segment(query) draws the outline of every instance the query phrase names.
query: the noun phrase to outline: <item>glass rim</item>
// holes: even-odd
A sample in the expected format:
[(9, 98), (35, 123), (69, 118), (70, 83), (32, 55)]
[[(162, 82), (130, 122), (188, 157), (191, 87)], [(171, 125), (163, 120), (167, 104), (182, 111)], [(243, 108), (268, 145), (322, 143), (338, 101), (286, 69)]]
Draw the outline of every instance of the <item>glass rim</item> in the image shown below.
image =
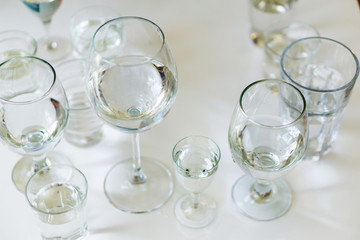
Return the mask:
[[(308, 37), (299, 39), (293, 42), (288, 46), (285, 48), (281, 56), (280, 63), (280, 70), (290, 81), (290, 82), (303, 89), (310, 91), (322, 93), (337, 92), (346, 89), (350, 86), (355, 84), (356, 79), (358, 78), (359, 72), (359, 61), (358, 59), (352, 50), (344, 44), (336, 40), (330, 38), (324, 37), (318, 36), (320, 37)], [(340, 87), (333, 89), (316, 89), (304, 86), (300, 84), (291, 77), (289, 75), (285, 69), (284, 62), (285, 55), (292, 46), (302, 41), (310, 40), (314, 40), (313, 39), (321, 40), (330, 41), (336, 44), (338, 44), (345, 48), (350, 54), (353, 58), (355, 62), (356, 68), (355, 73), (351, 80), (347, 81), (347, 83)]]
[(212, 144), (214, 145), (216, 150), (217, 150), (218, 156), (218, 157), (216, 160), (216, 165), (211, 168), (206, 170), (209, 172), (210, 172), (217, 168), (221, 158), (221, 152), (220, 148), (216, 142), (212, 139), (208, 137), (200, 135), (191, 135), (189, 136), (184, 137), (178, 141), (177, 142), (174, 146), (172, 152), (172, 156), (173, 162), (181, 171), (185, 171), (186, 169), (179, 165), (175, 160), (175, 149), (185, 140), (193, 138), (207, 140)]
[[(284, 29), (289, 27), (290, 25), (295, 24), (301, 25), (303, 26), (307, 26), (308, 28), (313, 30), (315, 34), (313, 37), (320, 37), (320, 34), (318, 30), (312, 25), (308, 23), (296, 20), (296, 21), (289, 22), (283, 21), (279, 21), (270, 25), (264, 32), (264, 45), (269, 51), (277, 56), (281, 57), (283, 51), (279, 52), (273, 50), (273, 48), (270, 48), (268, 45), (267, 38), (269, 33), (277, 29)], [(278, 26), (280, 26), (279, 28), (275, 28)]]
[(98, 52), (95, 46), (95, 39), (100, 30), (107, 25), (112, 23), (113, 22), (125, 20), (129, 19), (138, 20), (150, 23), (158, 29), (161, 35), (162, 41), (161, 46), (158, 51), (154, 51), (156, 53), (151, 56), (146, 56), (147, 60), (140, 63), (130, 64), (126, 64), (130, 66), (142, 65), (142, 64), (150, 62), (155, 59), (155, 57), (159, 55), (162, 51), (166, 43), (165, 36), (162, 30), (157, 24), (150, 20), (142, 17), (134, 16), (119, 16), (121, 17), (114, 18), (103, 23), (95, 32), (92, 38), (91, 45), (91, 49), (92, 49), (99, 55), (103, 57), (101, 53)]
[[(305, 98), (301, 91), (293, 85), (289, 83), (279, 79), (263, 79), (254, 82), (248, 85), (242, 92), (239, 99), (239, 103), (240, 109), (243, 114), (246, 118), (249, 121), (256, 125), (261, 127), (278, 129), (285, 128), (289, 127), (298, 123), (307, 113), (307, 106)], [(243, 98), (246, 92), (255, 85), (263, 83), (267, 83), (265, 82), (272, 82), (281, 84), (285, 84), (287, 85), (297, 92), (300, 97), (301, 97), (303, 104), (301, 113), (295, 119), (288, 123), (281, 125), (275, 125), (275, 126), (263, 124), (256, 121), (251, 118), (246, 112), (243, 106), (242, 101)]]
[(79, 9), (71, 15), (70, 20), (70, 24), (71, 26), (74, 20), (75, 20), (74, 18), (78, 15), (84, 12), (89, 9), (96, 9), (100, 8), (102, 9), (111, 11), (116, 14), (121, 15), (118, 11), (111, 7), (112, 6), (97, 4), (93, 4), (95, 5), (91, 5), (83, 7)]
[[(32, 35), (27, 32), (19, 30), (12, 29), (12, 30), (1, 31), (0, 33), (0, 37), (2, 35), (9, 34), (13, 33), (26, 35), (26, 37), (27, 37), (31, 40), (32, 44), (34, 47), (34, 49), (32, 53), (30, 53), (30, 56), (35, 56), (37, 52), (38, 48), (38, 45), (36, 40)], [(8, 38), (6, 39), (2, 39), (5, 40), (10, 39)], [(2, 41), (1, 39), (0, 42)]]
[(53, 74), (53, 79), (51, 84), (45, 92), (40, 96), (30, 100), (24, 101), (13, 101), (0, 97), (0, 102), (2, 102), (8, 104), (20, 105), (29, 104), (39, 101), (43, 99), (50, 94), (50, 93), (53, 89), (56, 81), (57, 80), (57, 76), (54, 68), (50, 63), (40, 58), (32, 56), (19, 56), (17, 57), (11, 58), (1, 63), (0, 64), (0, 70), (6, 63), (19, 59), (24, 59), (28, 58), (29, 59), (33, 59), (41, 62), (48, 66)]
[[(86, 176), (77, 168), (71, 165), (63, 164), (55, 164), (57, 165), (49, 166), (42, 168), (37, 172), (30, 177), (26, 184), (24, 193), (27, 200), (30, 206), (37, 212), (48, 215), (58, 215), (66, 213), (71, 211), (78, 206), (82, 204), (86, 201), (88, 192), (88, 182)], [(57, 168), (60, 167), (64, 168), (65, 167), (70, 168), (74, 170), (79, 173), (83, 177), (86, 188), (85, 192), (81, 196), (80, 200), (82, 201), (74, 207), (61, 212), (51, 213), (41, 210), (34, 206), (34, 204), (30, 202), (28, 195), (28, 186), (31, 180), (37, 176), (38, 174), (39, 173), (43, 171), (48, 171), (52, 169), (53, 168)]]

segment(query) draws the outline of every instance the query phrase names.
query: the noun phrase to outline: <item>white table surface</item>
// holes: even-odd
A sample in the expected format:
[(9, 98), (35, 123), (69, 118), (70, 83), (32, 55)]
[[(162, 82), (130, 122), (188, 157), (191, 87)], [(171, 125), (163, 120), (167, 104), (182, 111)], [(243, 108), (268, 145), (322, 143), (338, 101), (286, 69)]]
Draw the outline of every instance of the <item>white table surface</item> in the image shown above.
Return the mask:
[[(64, 0), (53, 20), (51, 31), (69, 38), (68, 24), (70, 16), (79, 8), (90, 5), (101, 4), (112, 6), (124, 15), (135, 15), (151, 19), (162, 28), (176, 60), (179, 74), (179, 87), (176, 101), (171, 111), (162, 123), (141, 135), (141, 154), (158, 158), (173, 171), (171, 153), (174, 144), (182, 137), (195, 134), (208, 136), (215, 140), (221, 148), (222, 156), (215, 182), (204, 192), (214, 197), (218, 205), (218, 216), (212, 224), (202, 229), (189, 229), (178, 224), (173, 213), (174, 202), (185, 192), (176, 181), (172, 198), (162, 207), (149, 214), (134, 215), (121, 212), (110, 205), (102, 191), (103, 180), (108, 169), (119, 160), (131, 156), (131, 136), (106, 127), (103, 142), (91, 148), (82, 149), (72, 146), (63, 139), (55, 150), (66, 153), (77, 167), (84, 172), (89, 182), (88, 208), (89, 240), (134, 239), (318, 239), (360, 239), (360, 144), (360, 85), (356, 84), (344, 116), (338, 137), (332, 152), (318, 162), (304, 161), (285, 176), (293, 190), (294, 200), (291, 209), (281, 218), (267, 222), (258, 222), (242, 216), (236, 209), (231, 199), (231, 187), (243, 173), (238, 166), (233, 163), (227, 141), (227, 130), (232, 112), (240, 93), (247, 84), (262, 78), (263, 51), (252, 44), (248, 36), (248, 0), (228, 0), (224, 1), (208, 0)], [(356, 0), (299, 0), (293, 18), (313, 24), (323, 36), (333, 38), (346, 44), (360, 57), (360, 13)], [(16, 190), (11, 180), (11, 170), (20, 156), (0, 145), (0, 184), (1, 188), (0, 217), (0, 239), (40, 239), (40, 233), (37, 227), (34, 215), (23, 195)], [(0, 0), (0, 30), (17, 29), (27, 31), (37, 38), (43, 34), (41, 23), (19, 0)]]

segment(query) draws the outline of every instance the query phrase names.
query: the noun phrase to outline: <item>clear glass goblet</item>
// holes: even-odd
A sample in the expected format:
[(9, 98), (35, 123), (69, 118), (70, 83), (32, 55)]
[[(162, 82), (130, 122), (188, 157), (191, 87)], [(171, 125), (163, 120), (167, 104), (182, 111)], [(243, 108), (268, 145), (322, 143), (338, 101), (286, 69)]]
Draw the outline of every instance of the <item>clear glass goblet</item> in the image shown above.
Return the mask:
[(97, 113), (105, 122), (119, 130), (133, 134), (133, 158), (118, 162), (107, 174), (104, 184), (104, 191), (110, 202), (117, 208), (123, 211), (133, 213), (141, 213), (153, 211), (163, 205), (171, 196), (173, 189), (173, 182), (171, 173), (161, 162), (144, 156), (140, 156), (139, 133), (149, 129), (159, 123), (169, 111), (174, 101), (177, 88), (177, 72), (175, 63), (162, 31), (156, 24), (146, 19), (138, 17), (120, 17), (107, 22), (98, 29), (93, 38), (92, 48), (90, 52), (89, 76), (88, 89), (90, 99)]
[(212, 222), (216, 215), (216, 203), (212, 198), (202, 193), (211, 183), (214, 179), (221, 156), (220, 149), (214, 141), (206, 137), (200, 136), (190, 136), (179, 141), (175, 146), (172, 153), (177, 180), (191, 194), (186, 194), (177, 201), (174, 208), (177, 220), (182, 224), (189, 227), (198, 228), (204, 227)]
[(233, 113), (229, 128), (228, 137), (233, 159), (247, 174), (238, 179), (232, 188), (232, 198), (238, 208), (244, 215), (257, 220), (270, 220), (281, 216), (287, 212), (292, 202), (292, 195), (291, 190), (286, 181), (280, 178), (291, 169), (302, 159), (307, 145), (308, 133), (308, 126), (306, 104), (304, 97), (300, 91), (292, 85), (277, 79), (268, 79), (253, 82), (243, 91)]
[(24, 192), (26, 183), (31, 176), (41, 168), (61, 162), (69, 165), (69, 160), (62, 155), (52, 153), (47, 155), (56, 145), (60, 140), (68, 120), (68, 104), (66, 96), (62, 86), (56, 79), (55, 71), (51, 65), (45, 61), (35, 57), (28, 56), (26, 57), (16, 57), (4, 62), (0, 66), (0, 116), (2, 120), (0, 124), (0, 136), (3, 141), (11, 150), (25, 156), (15, 165), (12, 174), (12, 178), (15, 185), (19, 191)]
[(37, 49), (37, 43), (35, 39), (29, 34), (25, 32), (17, 30), (9, 30), (7, 31), (0, 32), (0, 63), (5, 61), (13, 57), (22, 56), (35, 56)]
[(50, 35), (50, 25), (52, 21), (53, 16), (60, 6), (63, 0), (22, 0), (25, 6), (27, 6), (42, 22), (46, 32), (45, 37), (38, 40), (38, 50), (37, 55), (41, 58), (51, 62), (60, 60), (64, 58), (71, 53), (71, 46), (70, 42), (65, 38)]

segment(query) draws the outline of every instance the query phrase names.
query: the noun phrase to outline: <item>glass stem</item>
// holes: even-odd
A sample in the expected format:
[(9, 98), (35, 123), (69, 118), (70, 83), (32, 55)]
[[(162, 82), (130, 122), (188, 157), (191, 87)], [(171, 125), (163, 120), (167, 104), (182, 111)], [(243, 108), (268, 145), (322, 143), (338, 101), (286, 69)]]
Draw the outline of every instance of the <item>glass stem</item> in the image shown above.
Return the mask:
[(197, 209), (199, 207), (200, 201), (200, 193), (192, 193), (193, 207), (195, 209)]
[(143, 171), (141, 167), (140, 145), (139, 138), (139, 133), (135, 133), (132, 137), (133, 145), (133, 166), (132, 170), (131, 183), (136, 184), (141, 184), (146, 182), (146, 176)]
[(253, 186), (253, 193), (256, 197), (254, 198), (259, 199), (264, 199), (268, 198), (271, 194), (272, 192), (272, 188), (271, 183), (270, 181), (262, 180), (257, 179)]
[(44, 46), (47, 50), (51, 50), (56, 48), (57, 47), (57, 43), (56, 42), (51, 40), (50, 35), (50, 29), (51, 19), (47, 20), (44, 20), (43, 23), (45, 31), (45, 46)]
[(33, 168), (33, 172), (35, 173), (41, 169), (45, 167), (46, 167), (50, 166), (50, 162), (49, 159), (48, 159), (46, 154), (45, 153), (37, 156), (33, 156), (32, 159), (34, 162)]

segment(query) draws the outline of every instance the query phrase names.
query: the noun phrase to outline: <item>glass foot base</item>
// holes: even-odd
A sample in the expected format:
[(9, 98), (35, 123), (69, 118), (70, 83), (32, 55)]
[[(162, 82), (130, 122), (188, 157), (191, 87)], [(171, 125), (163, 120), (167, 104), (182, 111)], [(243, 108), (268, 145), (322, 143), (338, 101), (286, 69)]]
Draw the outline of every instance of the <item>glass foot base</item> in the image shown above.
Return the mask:
[(59, 61), (64, 59), (69, 55), (70, 55), (72, 50), (72, 46), (69, 40), (65, 38), (57, 36), (51, 36), (48, 38), (43, 38), (38, 40), (38, 50), (36, 56), (50, 62), (50, 63)]
[[(25, 188), (28, 181), (31, 176), (36, 172), (35, 163), (31, 157), (29, 156), (25, 156), (19, 160), (14, 167), (12, 173), (12, 180), (17, 190), (23, 193), (25, 192)], [(61, 154), (57, 152), (52, 152), (48, 154), (47, 153), (48, 159), (47, 164), (50, 165), (61, 164), (65, 164), (72, 165), (71, 161), (64, 155)], [(36, 169), (39, 170), (41, 169)]]
[(217, 212), (216, 208), (216, 204), (214, 200), (205, 195), (200, 195), (200, 199), (198, 207), (194, 207), (193, 202), (192, 196), (189, 194), (180, 198), (176, 203), (174, 208), (174, 212), (177, 220), (183, 225), (189, 227), (196, 228), (200, 228), (204, 227), (208, 225), (215, 219)]
[(114, 207), (122, 211), (130, 213), (143, 213), (150, 212), (159, 208), (165, 204), (172, 194), (174, 185), (171, 173), (164, 165), (157, 161), (146, 157), (141, 157), (142, 164), (142, 169), (147, 178), (145, 183), (132, 184), (130, 181), (133, 163), (131, 158), (120, 162), (113, 166), (107, 174), (104, 183), (104, 191), (106, 196)]
[(235, 183), (232, 190), (232, 198), (236, 206), (241, 212), (245, 216), (258, 220), (265, 221), (274, 219), (279, 217), (283, 215), (287, 212), (291, 205), (292, 201), (292, 195), (291, 190), (285, 180), (279, 179), (272, 181), (272, 190), (270, 194), (262, 198), (258, 198), (254, 197), (252, 190), (255, 179), (250, 176), (246, 175), (238, 179)]

